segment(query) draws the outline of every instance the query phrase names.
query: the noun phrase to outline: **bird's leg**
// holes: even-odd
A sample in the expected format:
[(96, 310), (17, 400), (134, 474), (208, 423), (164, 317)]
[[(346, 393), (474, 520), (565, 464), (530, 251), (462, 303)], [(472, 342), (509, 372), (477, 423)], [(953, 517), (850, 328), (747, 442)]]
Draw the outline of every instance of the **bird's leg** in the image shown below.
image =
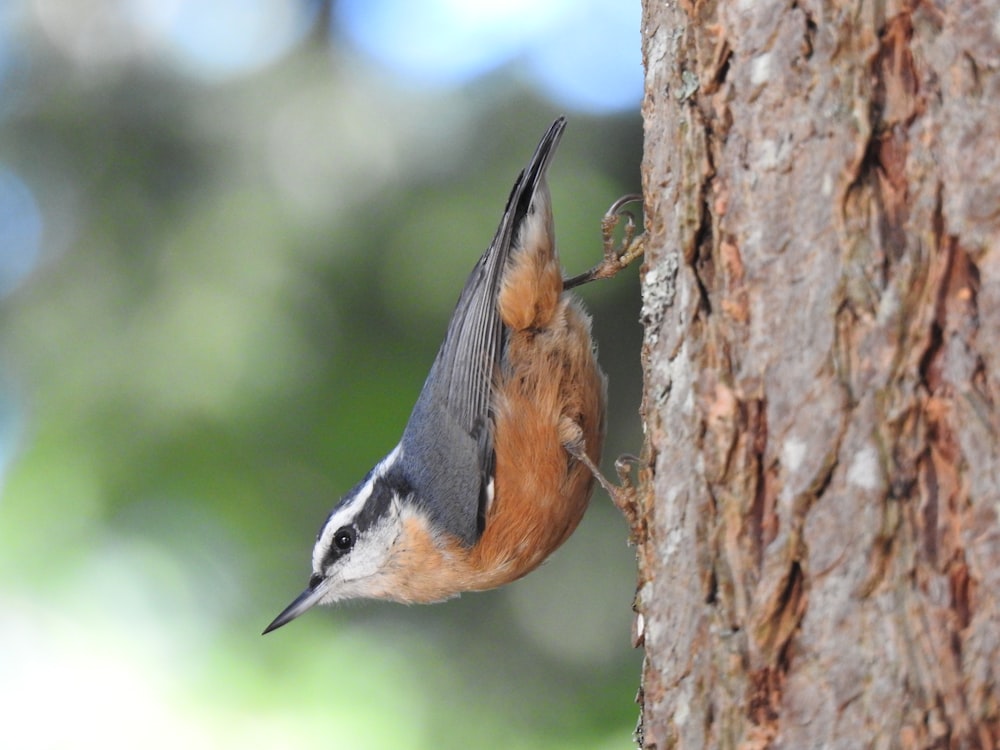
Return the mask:
[[(635, 217), (632, 212), (624, 209), (628, 204), (641, 201), (642, 195), (630, 194), (617, 199), (607, 211), (601, 221), (601, 229), (604, 257), (602, 262), (582, 274), (564, 280), (564, 288), (569, 289), (599, 279), (611, 278), (643, 254), (645, 249), (645, 234), (636, 235)], [(614, 232), (624, 216), (625, 222), (621, 244), (615, 243)]]
[(563, 445), (571, 457), (580, 462), (591, 472), (595, 479), (608, 494), (614, 504), (624, 516), (629, 526), (632, 542), (638, 540), (639, 512), (637, 500), (637, 490), (631, 479), (631, 467), (642, 463), (638, 457), (626, 453), (616, 460), (615, 465), (620, 484), (616, 485), (606, 478), (586, 452), (581, 428), (577, 423), (564, 418), (560, 431), (563, 438)]
[(636, 543), (641, 540), (640, 530), (642, 526), (638, 497), (638, 490), (632, 480), (631, 474), (633, 466), (642, 467), (644, 462), (638, 457), (631, 454), (622, 454), (615, 460), (615, 468), (619, 483), (610, 494), (615, 505), (624, 515), (629, 526), (631, 542)]

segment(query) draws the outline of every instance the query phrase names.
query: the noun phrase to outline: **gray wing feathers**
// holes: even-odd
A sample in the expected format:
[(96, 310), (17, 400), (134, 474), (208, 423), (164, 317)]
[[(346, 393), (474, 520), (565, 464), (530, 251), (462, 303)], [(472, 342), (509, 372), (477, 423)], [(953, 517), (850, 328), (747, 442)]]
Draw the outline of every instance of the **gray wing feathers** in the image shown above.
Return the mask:
[[(494, 372), (501, 359), (505, 335), (496, 302), (503, 273), (536, 190), (543, 177), (566, 124), (564, 117), (552, 123), (513, 187), (495, 237), (471, 273), (460, 296), (445, 337), (403, 436), (403, 450), (413, 458), (405, 463), (423, 476), (411, 477), (428, 505), (428, 511), (465, 542), (472, 544), (481, 532), (485, 484), (491, 477), (493, 447), (490, 409)], [(434, 450), (424, 441), (438, 444)], [(424, 464), (429, 459), (437, 465)]]
[(494, 366), (499, 362), (502, 348), (502, 325), (496, 303), (500, 284), (521, 224), (527, 212), (536, 188), (544, 176), (552, 155), (565, 126), (565, 119), (559, 118), (550, 127), (540, 142), (527, 166), (519, 176), (511, 193), (497, 233), (467, 281), (452, 317), (446, 337), (438, 354), (432, 373), (436, 378), (437, 392), (454, 416), (470, 432), (488, 416)]

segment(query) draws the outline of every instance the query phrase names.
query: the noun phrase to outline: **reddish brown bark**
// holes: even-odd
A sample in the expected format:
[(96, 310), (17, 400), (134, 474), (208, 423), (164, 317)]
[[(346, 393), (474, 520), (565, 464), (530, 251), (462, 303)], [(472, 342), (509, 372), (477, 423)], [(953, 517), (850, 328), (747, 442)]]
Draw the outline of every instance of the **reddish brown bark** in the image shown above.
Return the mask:
[(995, 2), (714, 2), (645, 0), (647, 271), (644, 281), (646, 391), (644, 405), (652, 476), (642, 501), (639, 611), (647, 657), (643, 680), (643, 747), (908, 748), (1000, 747), (1000, 281), (1000, 6)]

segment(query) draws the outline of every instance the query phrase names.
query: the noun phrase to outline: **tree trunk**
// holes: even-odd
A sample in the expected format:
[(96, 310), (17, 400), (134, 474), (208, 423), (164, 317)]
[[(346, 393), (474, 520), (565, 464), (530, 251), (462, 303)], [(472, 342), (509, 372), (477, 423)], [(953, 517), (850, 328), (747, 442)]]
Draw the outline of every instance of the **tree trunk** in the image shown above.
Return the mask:
[(638, 624), (646, 651), (641, 742), (647, 748), (990, 748), (1000, 744), (1000, 260), (1000, 2), (913, 2), (644, 0), (647, 262), (643, 285), (646, 380), (644, 402), (651, 473), (640, 497)]

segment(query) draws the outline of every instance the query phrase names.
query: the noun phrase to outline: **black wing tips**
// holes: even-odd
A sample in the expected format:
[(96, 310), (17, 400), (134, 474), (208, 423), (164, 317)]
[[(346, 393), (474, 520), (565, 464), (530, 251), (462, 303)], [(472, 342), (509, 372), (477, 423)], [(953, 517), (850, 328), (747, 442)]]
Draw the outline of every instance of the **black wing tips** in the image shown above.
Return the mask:
[[(566, 118), (560, 115), (549, 127), (542, 137), (526, 167), (520, 172), (509, 195), (501, 223), (493, 242), (490, 247), (490, 251), (496, 250), (506, 229), (510, 229), (519, 224), (526, 214), (538, 185), (544, 177), (567, 124)], [(510, 250), (508, 241), (506, 250)]]

